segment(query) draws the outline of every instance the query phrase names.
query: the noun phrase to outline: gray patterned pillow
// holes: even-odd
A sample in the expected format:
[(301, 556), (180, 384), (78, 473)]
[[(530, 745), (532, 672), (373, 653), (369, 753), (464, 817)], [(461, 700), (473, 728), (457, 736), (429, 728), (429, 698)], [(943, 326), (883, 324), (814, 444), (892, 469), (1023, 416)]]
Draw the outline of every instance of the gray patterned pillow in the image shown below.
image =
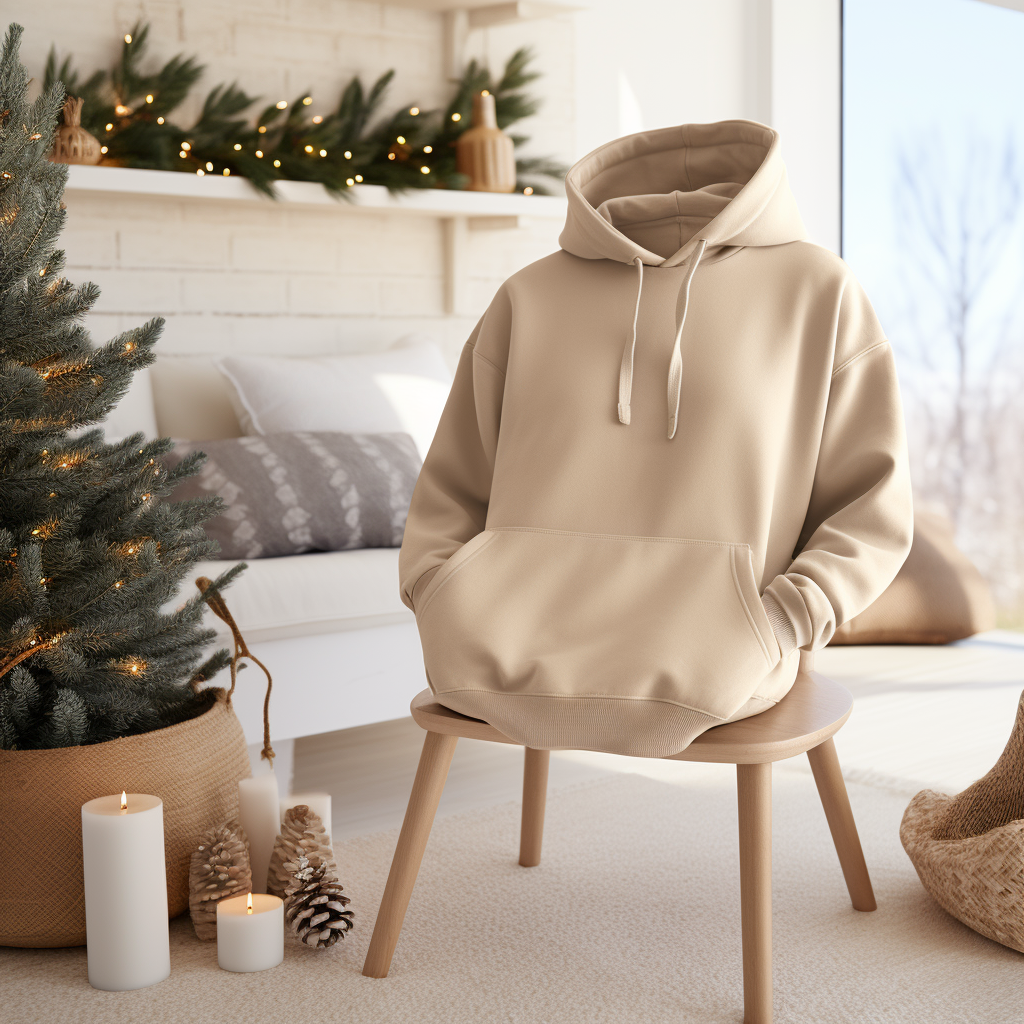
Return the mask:
[(208, 535), (220, 543), (222, 559), (244, 559), (290, 555), (305, 552), (400, 546), (410, 499), (421, 463), (410, 435), (291, 432), (224, 440), (178, 442), (174, 451), (165, 457), (171, 467), (192, 451), (201, 450), (209, 456), (199, 474), (183, 482), (172, 494), (171, 500), (219, 494), (228, 506), (225, 513), (205, 524)]

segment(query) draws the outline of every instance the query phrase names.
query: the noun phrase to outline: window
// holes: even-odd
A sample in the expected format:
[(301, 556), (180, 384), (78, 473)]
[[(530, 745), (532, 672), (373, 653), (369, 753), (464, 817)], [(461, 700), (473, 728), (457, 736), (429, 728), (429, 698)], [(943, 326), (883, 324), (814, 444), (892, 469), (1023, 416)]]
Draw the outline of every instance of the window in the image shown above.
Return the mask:
[(1003, 626), (1024, 629), (1024, 113), (1024, 12), (976, 0), (845, 0), (843, 7), (843, 255), (869, 294), (895, 350), (904, 398), (916, 499), (946, 512), (956, 527), (958, 542), (991, 583)]

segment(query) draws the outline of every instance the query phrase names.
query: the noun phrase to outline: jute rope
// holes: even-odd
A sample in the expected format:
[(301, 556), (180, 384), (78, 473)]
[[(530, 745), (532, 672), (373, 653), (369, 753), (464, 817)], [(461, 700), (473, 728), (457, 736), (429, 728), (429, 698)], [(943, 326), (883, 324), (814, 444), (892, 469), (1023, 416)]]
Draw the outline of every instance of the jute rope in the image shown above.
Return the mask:
[(233, 651), (230, 667), (231, 685), (226, 697), (229, 705), (236, 687), (238, 663), (241, 658), (247, 658), (260, 667), (266, 676), (267, 684), (263, 713), (264, 725), (264, 745), (260, 756), (272, 765), (275, 753), (271, 745), (270, 734), (269, 707), (272, 685), (272, 676), (266, 666), (252, 654), (221, 594), (215, 591), (209, 592), (213, 582), (205, 576), (196, 579), (196, 586), (205, 597), (208, 605), (217, 616), (229, 626), (233, 637)]

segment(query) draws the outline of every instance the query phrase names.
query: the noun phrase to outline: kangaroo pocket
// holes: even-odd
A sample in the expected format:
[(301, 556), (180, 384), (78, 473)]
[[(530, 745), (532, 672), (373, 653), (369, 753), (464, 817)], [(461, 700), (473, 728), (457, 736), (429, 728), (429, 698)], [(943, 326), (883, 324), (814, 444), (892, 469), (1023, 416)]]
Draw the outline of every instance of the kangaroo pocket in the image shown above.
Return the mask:
[(747, 544), (668, 538), (638, 538), (521, 528), (486, 529), (458, 550), (437, 572), (418, 602), (417, 615), (427, 672), (435, 692), (482, 690), (511, 694), (562, 697), (601, 696), (671, 702), (724, 720), (737, 711), (779, 659), (779, 650), (758, 593)]

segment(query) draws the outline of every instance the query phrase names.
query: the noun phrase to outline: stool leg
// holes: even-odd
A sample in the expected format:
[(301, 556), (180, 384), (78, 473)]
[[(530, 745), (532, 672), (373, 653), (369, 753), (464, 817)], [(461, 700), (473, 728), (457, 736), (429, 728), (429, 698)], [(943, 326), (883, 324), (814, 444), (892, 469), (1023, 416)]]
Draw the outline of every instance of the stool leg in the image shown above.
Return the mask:
[(519, 864), (525, 867), (537, 866), (540, 862), (544, 823), (550, 755), (550, 751), (526, 747), (525, 751), (521, 837)]
[(868, 912), (876, 910), (876, 902), (835, 747), (834, 740), (830, 738), (819, 746), (808, 751), (807, 754), (853, 905), (856, 910)]
[(427, 732), (409, 802), (363, 969), (363, 976), (382, 978), (387, 976), (429, 835), (457, 742), (457, 736)]
[(772, 764), (737, 764), (743, 965), (744, 987), (744, 1024), (771, 1024), (773, 1011), (771, 919), (772, 911), (771, 880), (771, 846)]

